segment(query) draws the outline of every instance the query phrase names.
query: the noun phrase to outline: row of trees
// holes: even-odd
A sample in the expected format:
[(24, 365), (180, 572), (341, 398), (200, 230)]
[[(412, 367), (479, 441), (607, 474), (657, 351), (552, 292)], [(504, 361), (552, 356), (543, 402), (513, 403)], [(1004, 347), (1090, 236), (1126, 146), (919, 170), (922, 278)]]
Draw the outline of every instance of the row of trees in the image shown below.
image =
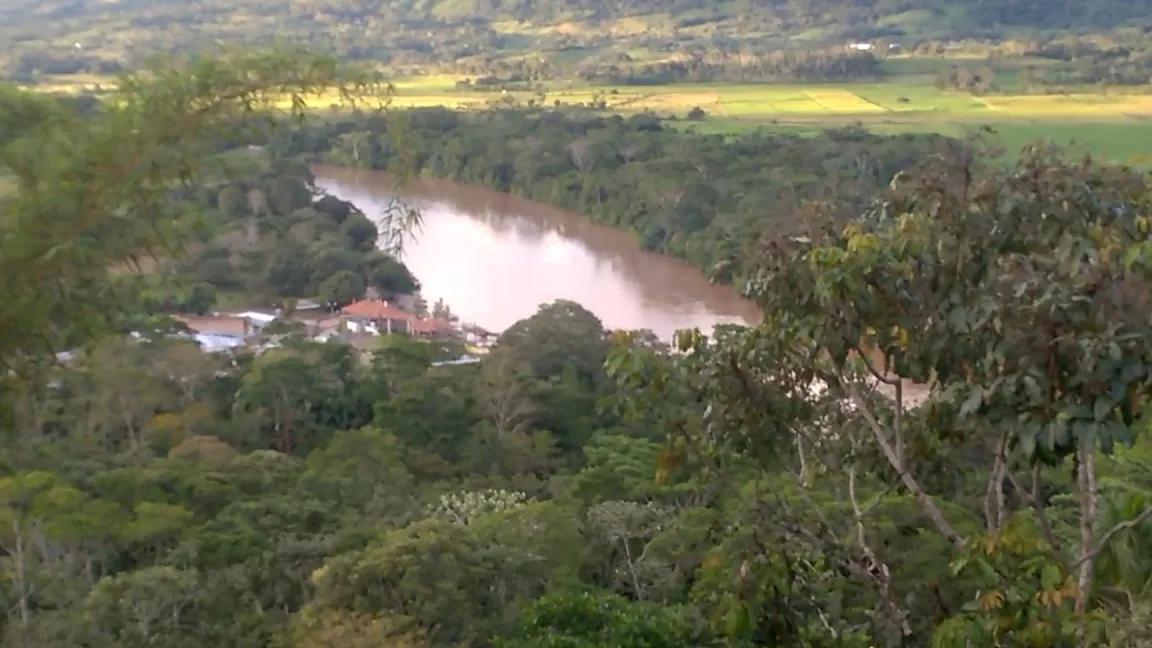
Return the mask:
[(769, 53), (727, 53), (721, 52), (675, 56), (668, 61), (637, 63), (624, 53), (614, 61), (591, 61), (580, 64), (574, 75), (591, 83), (607, 85), (656, 85), (689, 82), (716, 82), (721, 81), (738, 83), (791, 81), (798, 82), (823, 82), (872, 80), (884, 75), (879, 60), (869, 52), (845, 51), (842, 47), (830, 50), (792, 51), (780, 51)]

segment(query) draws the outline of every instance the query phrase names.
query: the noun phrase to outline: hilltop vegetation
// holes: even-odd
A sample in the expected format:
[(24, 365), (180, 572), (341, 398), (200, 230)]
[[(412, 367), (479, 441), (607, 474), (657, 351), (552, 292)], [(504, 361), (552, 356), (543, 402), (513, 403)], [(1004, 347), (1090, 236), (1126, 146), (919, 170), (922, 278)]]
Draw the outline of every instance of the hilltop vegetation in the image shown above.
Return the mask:
[(744, 57), (782, 50), (801, 52), (829, 51), (845, 57), (844, 46), (849, 41), (881, 39), (913, 49), (929, 41), (1020, 39), (1014, 50), (1039, 50), (1049, 36), (1106, 32), (1127, 43), (1137, 43), (1152, 14), (1149, 1), (959, 0), (865, 2), (857, 0), (727, 0), (719, 3), (696, 0), (650, 0), (631, 2), (577, 0), (537, 2), (485, 0), (323, 0), (286, 3), (263, 0), (229, 0), (107, 3), (94, 0), (32, 2), (4, 0), (0, 45), (9, 75), (79, 73), (106, 74), (158, 52), (210, 48), (217, 44), (248, 45), (283, 40), (329, 50), (343, 58), (401, 65), (437, 66), (466, 71), (490, 67), (495, 60), (511, 61), (554, 77), (581, 65), (636, 64), (692, 61), (697, 56), (740, 52)]
[(177, 199), (196, 222), (195, 234), (188, 238), (177, 257), (152, 265), (151, 272), (121, 279), (150, 300), (152, 311), (205, 312), (221, 296), (243, 304), (279, 304), (292, 297), (344, 304), (362, 297), (368, 288), (385, 297), (414, 293), (419, 286), (406, 267), (389, 252), (378, 248), (379, 227), (350, 203), (316, 192), (309, 169), (299, 164), (269, 163), (260, 153), (249, 153), (246, 157), (263, 163), (262, 169), (241, 172), (233, 165), (232, 175), (183, 190)]

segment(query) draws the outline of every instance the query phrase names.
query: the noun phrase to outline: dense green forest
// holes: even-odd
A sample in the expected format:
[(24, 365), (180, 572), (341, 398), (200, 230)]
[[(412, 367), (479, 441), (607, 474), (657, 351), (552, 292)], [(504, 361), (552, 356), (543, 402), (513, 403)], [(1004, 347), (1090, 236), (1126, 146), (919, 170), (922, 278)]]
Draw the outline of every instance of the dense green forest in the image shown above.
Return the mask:
[(211, 308), (222, 295), (245, 304), (279, 304), (290, 298), (314, 299), (322, 303), (344, 304), (362, 297), (369, 288), (384, 297), (417, 292), (418, 282), (394, 254), (378, 248), (380, 233), (376, 224), (349, 203), (327, 195), (316, 195), (310, 171), (301, 164), (268, 161), (243, 150), (231, 155), (250, 164), (224, 163), (214, 178), (186, 188), (173, 198), (194, 224), (178, 256), (152, 267), (154, 272), (122, 276), (118, 280), (152, 311), (203, 313)]
[[(43, 648), (231, 647), (860, 648), (875, 646), (1147, 647), (1152, 644), (1152, 461), (1147, 404), (1152, 388), (1152, 188), (1146, 175), (1037, 148), (1009, 167), (969, 146), (912, 137), (880, 139), (847, 130), (810, 141), (762, 136), (730, 142), (662, 129), (655, 121), (586, 120), (507, 113), (469, 124), (444, 111), (410, 115), (413, 130), (378, 139), (391, 120), (320, 124), (273, 137), (265, 153), (280, 165), (221, 184), (214, 163), (222, 142), (266, 141), (267, 112), (283, 92), (299, 96), (336, 85), (352, 97), (376, 94), (375, 83), (324, 58), (250, 55), (132, 77), (104, 108), (83, 113), (48, 98), (0, 86), (0, 366), (0, 587), (3, 645)], [(501, 146), (533, 155), (554, 187), (594, 187), (585, 205), (619, 198), (584, 182), (601, 164), (669, 166), (663, 194), (716, 189), (696, 204), (729, 203), (761, 183), (797, 187), (795, 198), (738, 212), (668, 211), (653, 228), (665, 244), (685, 232), (736, 227), (747, 240), (735, 262), (765, 317), (759, 326), (683, 332), (667, 345), (646, 332), (609, 331), (580, 304), (555, 301), (507, 330), (480, 363), (439, 366), (451, 349), (397, 335), (366, 349), (286, 335), (274, 349), (216, 356), (157, 330), (134, 338), (123, 334), (123, 317), (146, 305), (108, 298), (119, 266), (159, 249), (176, 259), (210, 238), (180, 218), (197, 204), (220, 234), (244, 221), (266, 230), (338, 232), (330, 207), (303, 196), (263, 213), (248, 198), (260, 182), (298, 181), (286, 152), (325, 150), (333, 140), (347, 161), (389, 160), (397, 154), (509, 190), (523, 169)], [(480, 134), (516, 119), (528, 137), (509, 141)], [(327, 244), (353, 244), (364, 237), (343, 230)]]
[[(860, 129), (831, 130), (818, 137), (767, 133), (734, 137), (693, 135), (674, 129), (653, 116), (601, 117), (539, 111), (500, 110), (474, 114), (427, 108), (384, 117), (336, 119), (313, 123), (308, 130), (283, 131), (268, 145), (278, 156), (321, 155), (324, 161), (397, 171), (421, 172), (510, 192), (578, 212), (595, 221), (634, 232), (644, 248), (681, 257), (721, 280), (747, 276), (748, 250), (767, 232), (781, 233), (797, 224), (793, 214), (809, 201), (830, 199), (846, 210), (861, 210), (876, 190), (887, 185), (896, 173), (931, 155), (966, 148), (966, 143), (931, 134), (879, 136)], [(395, 132), (403, 132), (404, 149), (397, 150)]]
[[(835, 52), (859, 79), (853, 60), (843, 48), (851, 41), (878, 40), (910, 51), (956, 41), (1015, 41), (1028, 50), (1039, 50), (1050, 37), (1105, 33), (1129, 46), (1139, 45), (1152, 15), (1148, 1), (1089, 0), (937, 0), (927, 3), (904, 0), (728, 0), (708, 3), (697, 0), (645, 0), (641, 2), (452, 0), (342, 0), (284, 3), (253, 0), (212, 0), (205, 2), (99, 2), (95, 0), (48, 1), (4, 0), (0, 5), (0, 60), (8, 76), (34, 81), (43, 75), (83, 73), (108, 74), (158, 53), (286, 41), (330, 51), (345, 59), (372, 61), (398, 68), (409, 65), (468, 74), (481, 67), (489, 71), (500, 62), (538, 67), (554, 78), (618, 64), (620, 55), (640, 55), (640, 64), (666, 67), (638, 74), (645, 79), (676, 77), (679, 64), (698, 68), (701, 59), (734, 54), (756, 57), (786, 50), (796, 57), (816, 51)], [(757, 78), (745, 71), (735, 74), (730, 66), (709, 70), (709, 80)], [(829, 80), (845, 78), (842, 66), (830, 66)], [(812, 80), (810, 72), (793, 80)]]

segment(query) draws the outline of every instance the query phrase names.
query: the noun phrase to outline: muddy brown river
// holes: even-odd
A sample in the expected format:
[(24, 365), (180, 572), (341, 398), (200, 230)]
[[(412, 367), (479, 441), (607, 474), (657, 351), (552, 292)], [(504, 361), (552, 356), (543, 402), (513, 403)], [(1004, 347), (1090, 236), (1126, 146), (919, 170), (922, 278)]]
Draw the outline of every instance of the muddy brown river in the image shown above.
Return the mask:
[(717, 323), (749, 323), (757, 319), (757, 309), (730, 287), (711, 285), (696, 269), (674, 259), (642, 250), (630, 234), (590, 223), (574, 214), (502, 193), (443, 180), (417, 178), (398, 190), (386, 173), (318, 166), (314, 170), (317, 185), (336, 196), (354, 203), (371, 218), (378, 218), (395, 195), (421, 210), (423, 227), (404, 246), (402, 259), (422, 283), (422, 295), (430, 304), (441, 298), (461, 320), (499, 331), (534, 313), (541, 304), (560, 299), (576, 301), (598, 316), (609, 329), (649, 329), (667, 341), (677, 329), (697, 327), (708, 333)]

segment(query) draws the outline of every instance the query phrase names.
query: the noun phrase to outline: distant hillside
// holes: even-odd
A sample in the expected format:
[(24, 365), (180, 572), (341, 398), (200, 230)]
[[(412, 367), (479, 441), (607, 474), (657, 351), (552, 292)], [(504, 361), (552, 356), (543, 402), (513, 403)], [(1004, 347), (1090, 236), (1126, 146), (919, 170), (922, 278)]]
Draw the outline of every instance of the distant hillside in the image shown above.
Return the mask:
[(548, 61), (569, 63), (609, 52), (660, 59), (663, 53), (701, 48), (722, 51), (839, 48), (849, 41), (882, 38), (905, 43), (928, 39), (1035, 37), (1060, 32), (1084, 33), (1126, 30), (1134, 38), (1152, 24), (1152, 0), (321, 0), (0, 0), (0, 56), (8, 75), (108, 72), (159, 52), (209, 48), (218, 44), (265, 44), (278, 40), (329, 49), (347, 58), (398, 64), (441, 64), (535, 54)]

